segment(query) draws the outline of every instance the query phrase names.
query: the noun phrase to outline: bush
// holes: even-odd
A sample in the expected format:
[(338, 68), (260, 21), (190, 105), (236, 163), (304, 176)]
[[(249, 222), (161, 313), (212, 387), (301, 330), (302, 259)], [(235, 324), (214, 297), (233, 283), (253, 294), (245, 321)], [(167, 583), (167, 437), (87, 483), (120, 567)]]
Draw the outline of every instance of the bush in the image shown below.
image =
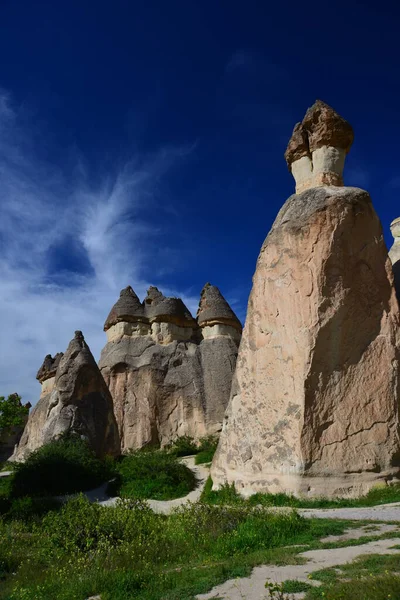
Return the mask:
[(183, 497), (196, 487), (196, 479), (194, 473), (185, 465), (177, 461), (176, 457), (163, 451), (149, 452), (136, 451), (126, 456), (117, 464), (117, 478), (109, 487), (108, 493), (126, 498), (132, 498), (166, 500)]
[(192, 437), (184, 435), (179, 437), (166, 447), (165, 450), (176, 457), (180, 457), (192, 455), (196, 454), (198, 451), (198, 447), (195, 441)]
[(218, 438), (215, 436), (207, 436), (209, 437), (202, 438), (199, 445), (198, 449), (198, 453), (195, 459), (195, 464), (202, 464), (211, 462), (213, 458), (218, 445)]
[(32, 453), (24, 463), (17, 464), (13, 475), (10, 493), (11, 497), (56, 495), (76, 492), (91, 489), (96, 487), (108, 479), (112, 473), (112, 468), (110, 464), (95, 457), (85, 441), (77, 436), (66, 436), (56, 441), (52, 441)]
[(29, 412), (29, 406), (23, 406), (21, 402), (21, 398), (18, 394), (14, 393), (5, 398), (4, 396), (0, 396), (0, 430), (6, 430), (9, 428), (22, 426), (26, 417)]

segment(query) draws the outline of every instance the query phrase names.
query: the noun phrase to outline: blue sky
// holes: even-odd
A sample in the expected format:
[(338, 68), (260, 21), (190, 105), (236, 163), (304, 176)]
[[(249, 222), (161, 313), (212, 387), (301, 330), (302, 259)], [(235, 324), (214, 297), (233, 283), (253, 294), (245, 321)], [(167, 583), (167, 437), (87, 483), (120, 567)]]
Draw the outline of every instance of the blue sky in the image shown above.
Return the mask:
[(165, 293), (180, 295), (195, 312), (201, 288), (208, 281), (219, 286), (243, 320), (258, 252), (279, 208), (295, 188), (282, 156), (293, 127), (317, 97), (330, 104), (354, 126), (355, 142), (346, 163), (345, 183), (369, 189), (390, 245), (389, 221), (399, 216), (400, 175), (397, 144), (400, 137), (399, 49), (398, 40), (399, 9), (396, 2), (296, 2), (160, 0), (111, 2), (0, 0), (0, 312), (2, 316), (0, 394), (17, 391), (34, 404), (41, 390), (34, 377), (46, 353), (64, 351), (75, 329), (82, 329), (96, 358), (105, 342), (102, 324), (120, 289), (130, 283), (142, 298), (149, 284), (158, 285)]

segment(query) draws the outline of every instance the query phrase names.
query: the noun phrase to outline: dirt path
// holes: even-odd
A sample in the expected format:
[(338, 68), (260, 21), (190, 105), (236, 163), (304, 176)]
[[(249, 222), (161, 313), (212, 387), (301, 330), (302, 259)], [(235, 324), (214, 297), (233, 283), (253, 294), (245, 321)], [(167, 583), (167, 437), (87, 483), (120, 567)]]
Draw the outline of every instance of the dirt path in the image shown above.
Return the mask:
[[(315, 580), (309, 580), (309, 575), (321, 569), (339, 566), (352, 561), (362, 555), (371, 554), (400, 554), (400, 550), (392, 547), (400, 543), (400, 537), (396, 538), (373, 541), (362, 545), (320, 550), (313, 550), (300, 553), (299, 556), (307, 560), (306, 564), (299, 565), (275, 566), (262, 566), (254, 568), (250, 577), (230, 580), (214, 588), (209, 593), (196, 596), (197, 600), (208, 600), (214, 598), (229, 600), (263, 600), (269, 598), (268, 592), (265, 588), (266, 581), (281, 583), (287, 580), (294, 580), (316, 584)], [(304, 597), (304, 594), (295, 594), (294, 597), (299, 600)]]
[(379, 505), (372, 507), (350, 508), (326, 509), (298, 509), (298, 512), (306, 518), (320, 518), (335, 519), (358, 520), (394, 521), (400, 521), (400, 503), (394, 503), (390, 504)]
[[(195, 465), (195, 456), (181, 458), (181, 462), (187, 465), (194, 473), (198, 482), (197, 487), (186, 496), (168, 501), (146, 500), (154, 512), (159, 513), (168, 514), (175, 508), (183, 505), (188, 502), (195, 502), (199, 500), (209, 474), (209, 468), (202, 465)], [(86, 495), (91, 501), (96, 502), (103, 506), (114, 506), (119, 498), (117, 497), (109, 498), (105, 492), (108, 484), (104, 484), (97, 489), (86, 492)]]

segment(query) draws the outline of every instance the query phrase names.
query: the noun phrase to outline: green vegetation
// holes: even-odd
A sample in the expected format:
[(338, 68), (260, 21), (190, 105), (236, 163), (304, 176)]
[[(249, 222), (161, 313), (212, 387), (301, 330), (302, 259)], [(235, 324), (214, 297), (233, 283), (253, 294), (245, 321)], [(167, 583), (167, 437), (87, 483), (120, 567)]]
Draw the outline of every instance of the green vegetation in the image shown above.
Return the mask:
[(112, 472), (111, 466), (107, 462), (97, 459), (85, 441), (76, 436), (66, 436), (43, 446), (31, 454), (24, 463), (15, 464), (13, 475), (9, 478), (10, 492), (11, 497), (36, 496), (46, 496), (66, 494), (95, 488), (109, 478)]
[(303, 519), (293, 511), (283, 514), (266, 513), (263, 509), (248, 507), (224, 507), (195, 504), (181, 508), (169, 516), (153, 513), (145, 502), (138, 500), (122, 500), (114, 507), (103, 507), (91, 503), (82, 495), (72, 499), (60, 509), (20, 520), (17, 515), (12, 519), (0, 519), (0, 600), (83, 600), (92, 595), (101, 594), (102, 600), (188, 600), (229, 578), (248, 575), (254, 565), (267, 563), (286, 564), (298, 562), (299, 544), (312, 544), (322, 536), (342, 532), (345, 526), (338, 522)]
[(225, 504), (233, 505), (264, 506), (286, 506), (294, 508), (332, 508), (355, 507), (365, 507), (394, 502), (400, 502), (400, 484), (378, 487), (371, 489), (367, 495), (353, 499), (349, 498), (337, 499), (318, 498), (312, 499), (298, 498), (283, 493), (277, 494), (265, 494), (257, 493), (245, 499), (240, 496), (233, 485), (225, 484), (219, 491), (212, 491), (212, 480), (209, 478), (203, 491), (202, 500), (210, 504), (220, 505)]
[(175, 455), (160, 450), (158, 451), (148, 452), (139, 451), (131, 453), (124, 457), (115, 465), (116, 473), (115, 479), (108, 487), (109, 495), (116, 495), (126, 498), (168, 500), (185, 496), (196, 487), (196, 479), (194, 473), (185, 465), (179, 462)]
[(365, 557), (361, 557), (353, 562), (342, 565), (339, 569), (326, 569), (313, 573), (312, 578), (322, 582), (323, 586), (310, 588), (306, 595), (306, 600), (353, 600), (357, 598), (364, 600), (397, 600), (400, 596), (399, 555), (372, 555)]
[[(117, 461), (97, 459), (82, 439), (75, 437), (66, 437), (45, 446), (31, 455), (24, 465), (16, 465), (12, 476), (0, 479), (0, 600), (82, 600), (100, 593), (103, 600), (192, 600), (196, 594), (207, 592), (215, 585), (231, 578), (248, 576), (254, 566), (261, 564), (293, 564), (305, 561), (299, 554), (302, 550), (346, 546), (384, 537), (397, 537), (397, 531), (380, 535), (372, 524), (364, 538), (323, 543), (319, 540), (328, 535), (337, 535), (361, 523), (302, 518), (291, 508), (279, 512), (265, 510), (274, 503), (284, 505), (302, 502), (287, 496), (256, 495), (246, 501), (229, 485), (213, 493), (211, 479), (207, 480), (202, 502), (186, 505), (169, 515), (155, 514), (142, 498), (167, 499), (184, 496), (196, 485), (194, 474), (176, 458), (184, 445), (177, 452), (152, 450), (134, 452)], [(333, 600), (356, 598), (380, 600), (399, 597), (399, 577), (389, 572), (397, 569), (398, 556), (367, 559), (343, 567), (342, 573), (330, 568), (314, 576), (322, 581), (322, 588), (310, 588), (304, 583), (289, 580), (281, 584), (266, 584), (273, 599), (287, 599), (299, 591), (306, 592), (308, 600), (327, 598)], [(124, 497), (112, 508), (89, 502), (82, 494), (63, 504), (46, 496), (69, 493), (94, 487), (112, 478), (113, 491)], [(215, 441), (207, 438), (197, 446), (197, 456), (215, 450)], [(367, 498), (381, 499), (387, 487), (370, 493)]]
[(294, 580), (286, 580), (281, 586), (282, 592), (286, 594), (291, 594), (305, 592), (309, 590), (312, 586), (309, 584), (305, 582)]
[(29, 408), (21, 404), (21, 398), (18, 394), (14, 393), (5, 398), (4, 396), (0, 396), (0, 430), (8, 429), (9, 428), (23, 425), (25, 417), (29, 412)]
[(214, 435), (211, 435), (200, 439), (198, 443), (191, 436), (180, 436), (172, 443), (165, 447), (165, 450), (176, 457), (181, 457), (195, 455), (195, 464), (203, 464), (211, 462), (215, 453), (218, 443), (218, 437)]
[(201, 439), (198, 448), (198, 452), (195, 458), (195, 465), (201, 464), (210, 463), (212, 460), (218, 445), (218, 438), (215, 436), (209, 436)]
[(198, 452), (198, 447), (195, 441), (192, 437), (184, 435), (179, 437), (172, 443), (165, 447), (165, 450), (171, 454), (177, 457), (181, 457), (193, 455)]

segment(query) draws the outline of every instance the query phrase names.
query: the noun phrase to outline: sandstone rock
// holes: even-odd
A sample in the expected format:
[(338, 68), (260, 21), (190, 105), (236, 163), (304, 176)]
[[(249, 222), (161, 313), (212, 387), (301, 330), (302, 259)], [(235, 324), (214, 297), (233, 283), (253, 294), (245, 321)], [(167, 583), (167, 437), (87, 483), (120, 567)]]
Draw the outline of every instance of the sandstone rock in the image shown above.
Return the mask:
[(343, 186), (343, 181), (342, 177), (345, 158), (352, 144), (354, 136), (351, 125), (329, 106), (318, 99), (311, 108), (309, 108), (302, 122), (296, 125), (285, 153), (286, 162), (296, 181), (296, 188), (297, 194), (312, 187), (328, 185)]
[(42, 393), (39, 401), (32, 411), (22, 437), (13, 457), (17, 461), (24, 460), (29, 453), (52, 440), (67, 432), (75, 433), (87, 439), (90, 446), (98, 456), (111, 455), (118, 455), (120, 444), (118, 430), (113, 412), (112, 398), (95, 361), (81, 332), (77, 331), (66, 352), (59, 360), (55, 376), (52, 376), (55, 359), (47, 357), (39, 373), (41, 377), (48, 376), (42, 383)]
[(367, 192), (356, 188), (327, 186), (313, 188), (290, 197), (280, 211), (259, 255), (229, 404), (211, 474), (216, 489), (225, 482), (235, 484), (236, 489), (245, 495), (257, 492), (281, 492), (313, 496), (355, 496), (367, 492), (372, 485), (396, 477), (400, 469), (399, 418), (400, 381), (399, 374), (399, 309), (393, 285), (393, 275), (380, 223)]
[(241, 335), (242, 327), (240, 322), (223, 296), (217, 287), (207, 283), (202, 290), (197, 315), (197, 322), (201, 327), (210, 326), (217, 324), (225, 324), (236, 329)]
[[(232, 377), (235, 366), (241, 325), (227, 304), (224, 309), (235, 326), (227, 324), (216, 316), (208, 326), (208, 336), (203, 338), (202, 331), (182, 301), (176, 298), (166, 298), (157, 288), (151, 287), (143, 303), (144, 314), (148, 321), (148, 328), (128, 329), (128, 323), (119, 323), (120, 329), (111, 334), (106, 321), (108, 341), (102, 352), (99, 366), (113, 398), (115, 413), (121, 437), (122, 451), (140, 448), (148, 444), (167, 444), (180, 435), (189, 435), (197, 439), (220, 430), (225, 409), (228, 402)], [(221, 295), (220, 305), (225, 301)]]
[(397, 296), (400, 303), (400, 218), (394, 220), (391, 224), (391, 230), (394, 238), (394, 242), (389, 254), (392, 263), (394, 276), (395, 280), (395, 284)]
[(55, 376), (58, 366), (62, 357), (63, 357), (63, 353), (57, 353), (53, 358), (50, 354), (46, 355), (42, 365), (38, 371), (36, 378), (41, 384), (46, 380), (50, 378)]
[(122, 290), (121, 290), (119, 299), (112, 308), (107, 318), (103, 329), (106, 330), (120, 322), (134, 322), (147, 321), (145, 316), (143, 307), (139, 299), (133, 290), (131, 286), (128, 286)]

